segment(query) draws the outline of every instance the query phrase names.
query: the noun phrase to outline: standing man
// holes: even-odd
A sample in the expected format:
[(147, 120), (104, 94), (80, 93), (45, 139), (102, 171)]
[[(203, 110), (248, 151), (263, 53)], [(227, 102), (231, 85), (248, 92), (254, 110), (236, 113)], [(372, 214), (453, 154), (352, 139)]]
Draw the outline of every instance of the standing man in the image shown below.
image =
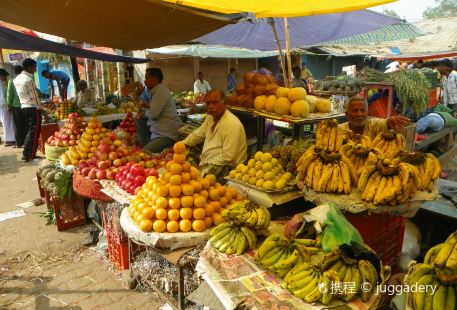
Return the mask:
[(160, 153), (166, 148), (171, 147), (178, 140), (179, 136), (178, 130), (181, 125), (181, 122), (177, 113), (176, 106), (169, 89), (162, 83), (163, 79), (163, 74), (160, 68), (147, 68), (145, 76), (145, 82), (144, 82), (150, 93), (150, 100), (147, 112), (146, 113), (148, 120), (147, 124), (149, 125), (151, 134), (151, 141), (143, 148), (150, 152), (155, 153)]
[(53, 81), (55, 80), (57, 84), (59, 91), (60, 97), (61, 95), (62, 100), (66, 100), (67, 99), (67, 95), (68, 87), (70, 82), (70, 78), (64, 71), (58, 70), (53, 70), (49, 71), (47, 70), (43, 70), (41, 75), (49, 80), (51, 84), (51, 88), (53, 89)]
[(15, 146), (14, 128), (12, 112), (10, 110), (7, 104), (7, 78), (9, 74), (6, 70), (0, 68), (0, 118), (3, 125), (3, 134), (4, 146), (8, 147), (9, 146)]
[(22, 160), (27, 162), (32, 160), (35, 158), (38, 145), (38, 140), (41, 127), (41, 113), (39, 109), (41, 104), (34, 80), (34, 74), (37, 70), (37, 65), (35, 60), (28, 58), (24, 59), (22, 66), (24, 70), (14, 80), (14, 84), (20, 101), (26, 127), (26, 135)]
[[(8, 83), (7, 96), (7, 103), (8, 107), (12, 113), (13, 117), (14, 128), (15, 138), (15, 148), (23, 147), (26, 133), (25, 128), (26, 125), (24, 119), (22, 112), (21, 105), (16, 89), (14, 85), (13, 79), (9, 79)], [(14, 67), (14, 74), (15, 74), (14, 78), (18, 76), (23, 71), (23, 67), (19, 65)]]
[(194, 86), (194, 93), (196, 93), (205, 94), (211, 90), (211, 88), (209, 84), (205, 79), (204, 81), (204, 76), (203, 72), (199, 71), (197, 75), (198, 79), (195, 81)]
[(236, 76), (235, 78), (236, 69), (233, 67), (231, 67), (229, 73), (228, 77), (227, 78), (227, 88), (229, 92), (233, 92), (236, 88)]
[(453, 110), (455, 115), (457, 111), (457, 74), (453, 70), (453, 65), (450, 59), (444, 59), (438, 62), (437, 69), (441, 75), (444, 79), (443, 86), (443, 92), (442, 90), (443, 95), (442, 99), (443, 103)]
[(247, 158), (247, 143), (244, 128), (239, 119), (226, 108), (225, 103), (225, 96), (223, 92), (215, 89), (206, 94), (205, 99), (208, 114), (201, 126), (194, 131), (183, 141), (186, 145), (192, 147), (204, 142), (199, 166), (202, 174), (213, 174), (219, 179), (223, 178), (232, 168), (238, 164), (243, 163)]

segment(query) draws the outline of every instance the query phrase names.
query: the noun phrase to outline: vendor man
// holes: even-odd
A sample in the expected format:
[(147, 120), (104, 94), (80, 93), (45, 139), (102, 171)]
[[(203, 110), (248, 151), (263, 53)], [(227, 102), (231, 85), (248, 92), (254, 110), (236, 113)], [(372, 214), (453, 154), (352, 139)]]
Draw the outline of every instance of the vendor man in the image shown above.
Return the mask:
[(235, 165), (245, 162), (247, 158), (247, 143), (244, 128), (240, 121), (236, 116), (226, 109), (224, 93), (220, 90), (215, 89), (210, 91), (206, 94), (205, 99), (208, 114), (202, 125), (193, 132), (183, 141), (186, 145), (191, 147), (204, 142), (200, 164), (200, 171), (204, 174), (214, 174), (219, 179), (227, 174)]
[(77, 92), (76, 97), (76, 102), (78, 107), (82, 109), (83, 108), (95, 108), (96, 101), (94, 91), (89, 88), (88, 87), (87, 82), (84, 80), (79, 80), (77, 83), (76, 88)]
[(398, 129), (407, 125), (410, 123), (410, 119), (402, 116), (393, 116), (387, 119), (375, 118), (377, 117), (368, 118), (368, 103), (364, 97), (356, 95), (350, 98), (346, 105), (346, 112), (345, 112), (348, 122), (339, 125), (341, 129), (350, 130), (355, 133), (365, 135), (369, 137), (373, 140), (379, 132), (386, 132), (390, 129)]
[(53, 89), (53, 80), (55, 80), (57, 84), (60, 96), (61, 96), (62, 100), (63, 100), (67, 99), (67, 95), (68, 87), (70, 82), (70, 78), (69, 75), (64, 72), (60, 70), (43, 70), (41, 74), (42, 74), (42, 76), (49, 80), (51, 84), (51, 88)]

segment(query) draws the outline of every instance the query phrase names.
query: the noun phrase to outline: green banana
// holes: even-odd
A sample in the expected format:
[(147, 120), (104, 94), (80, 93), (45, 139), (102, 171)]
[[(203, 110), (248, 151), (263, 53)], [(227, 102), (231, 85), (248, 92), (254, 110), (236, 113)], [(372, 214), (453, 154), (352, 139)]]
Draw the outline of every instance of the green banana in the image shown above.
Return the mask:
[(313, 276), (312, 280), (308, 281), (308, 284), (302, 288), (297, 290), (293, 291), (294, 296), (295, 296), (302, 299), (304, 298), (315, 289), (318, 284), (319, 277), (317, 273), (316, 272)]
[(360, 290), (362, 282), (362, 276), (360, 271), (357, 267), (353, 266), (352, 265), (351, 270), (352, 276), (351, 281), (354, 285), (353, 291), (347, 293), (344, 299), (347, 302), (352, 301)]
[(231, 228), (232, 227), (232, 223), (230, 222), (224, 222), (226, 223), (222, 223), (215, 227), (211, 230), (210, 234), (211, 238), (213, 236), (223, 229), (227, 228)]
[(254, 249), (256, 247), (257, 239), (257, 238), (255, 234), (250, 228), (243, 226), (241, 226), (241, 230), (245, 236), (248, 244), (248, 246), (250, 249)]
[(214, 242), (214, 247), (220, 250), (221, 246), (227, 242), (230, 238), (232, 238), (235, 233), (235, 231), (233, 228), (231, 231), (222, 238), (220, 239), (215, 243)]
[(272, 249), (282, 244), (277, 241), (282, 240), (279, 235), (274, 235), (276, 234), (269, 236), (262, 244), (257, 251), (254, 258), (255, 258), (256, 261), (260, 259), (268, 252)]
[(232, 244), (226, 249), (225, 253), (229, 255), (234, 254), (236, 253), (238, 246), (241, 240), (239, 237), (238, 230), (236, 231), (235, 237)]
[(448, 286), (447, 291), (447, 293), (445, 303), (445, 308), (443, 309), (456, 309), (457, 298), (456, 293), (457, 288), (456, 288), (452, 286)]
[(344, 263), (343, 263), (342, 267), (338, 270), (338, 276), (341, 281), (343, 281), (347, 272), (349, 266)]
[(339, 251), (338, 253), (336, 250), (325, 255), (323, 262), (321, 264), (321, 270), (324, 271), (328, 270), (331, 266), (333, 264), (338, 261), (339, 261), (340, 257)]
[[(349, 287), (349, 283), (351, 283), (352, 279), (353, 269), (352, 271), (352, 266), (348, 265), (347, 264), (347, 269), (344, 278), (342, 278), (342, 282), (343, 288), (345, 287)], [(344, 290), (341, 295), (342, 298), (344, 299), (346, 297), (346, 293)]]
[(290, 270), (294, 266), (297, 261), (299, 256), (299, 251), (298, 253), (297, 249), (294, 249), (291, 255), (286, 258), (286, 259), (279, 261), (273, 265), (273, 268), (276, 269), (288, 269)]
[(444, 267), (454, 248), (457, 243), (457, 231), (456, 231), (449, 236), (440, 250), (435, 258), (434, 262), (434, 266), (439, 267)]
[[(425, 305), (426, 296), (426, 292), (424, 291), (417, 291), (413, 296), (414, 309), (417, 310), (423, 310)], [(420, 278), (417, 284), (422, 286), (429, 285), (436, 281), (437, 279), (436, 275), (431, 275), (427, 274)]]
[(319, 272), (318, 279), (318, 285), (307, 295), (304, 297), (305, 302), (310, 303), (316, 302), (320, 297), (321, 295), (319, 283), (320, 284), (322, 280), (322, 277), (320, 273)]
[[(443, 284), (439, 286), (439, 287), (435, 292), (433, 296), (432, 308), (435, 309), (446, 309), (445, 307), (447, 292), (447, 287)], [(451, 290), (454, 290), (452, 289), (454, 288), (450, 287)]]
[(247, 243), (247, 238), (245, 234), (241, 231), (239, 231), (238, 234), (237, 238), (239, 238), (240, 239), (238, 245), (236, 249), (236, 254), (239, 255), (243, 254), (246, 249)]
[(295, 238), (293, 242), (296, 244), (306, 246), (315, 246), (316, 241), (312, 239), (299, 239)]
[(339, 269), (343, 266), (344, 262), (340, 260), (339, 260), (331, 266), (328, 270), (328, 271), (332, 270), (337, 272), (338, 274)]
[(330, 293), (332, 293), (331, 288), (332, 283), (338, 283), (339, 281), (338, 275), (336, 271), (332, 270), (330, 270), (323, 273), (323, 279), (320, 285), (322, 290), (321, 291), (320, 302), (325, 305), (329, 304), (331, 302), (333, 295)]
[(428, 250), (424, 258), (424, 264), (429, 264), (429, 265), (433, 264), (433, 261), (437, 254), (440, 250), (443, 245), (443, 243), (436, 245)]
[(266, 258), (260, 259), (262, 260), (258, 261), (258, 265), (263, 268), (268, 268), (277, 262), (284, 255), (285, 249), (282, 248), (276, 252), (273, 256)]
[(298, 264), (297, 264), (291, 269), (287, 275), (286, 274), (285, 281), (286, 281), (290, 278), (300, 273), (305, 272), (311, 269), (311, 265), (305, 262), (304, 263)]
[(290, 252), (289, 249), (285, 248), (284, 248), (279, 257), (272, 263), (268, 265), (267, 266), (267, 270), (268, 270), (273, 273), (275, 273), (275, 269), (274, 266), (275, 264), (284, 260), (290, 256)]
[(231, 237), (218, 248), (220, 252), (222, 252), (226, 253), (226, 250), (235, 242), (236, 236), (236, 230), (233, 230), (233, 234), (232, 232)]
[(365, 260), (359, 260), (358, 263), (358, 267), (360, 271), (362, 278), (362, 283), (370, 283), (371, 287), (371, 290), (362, 290), (361, 297), (361, 298), (363, 302), (367, 302), (371, 297), (374, 291), (377, 284), (377, 276), (378, 278), (377, 272), (373, 265), (369, 261)]
[(305, 271), (300, 272), (290, 277), (286, 280), (284, 281), (289, 285), (287, 286), (292, 286), (296, 289), (304, 287), (308, 282), (309, 281), (308, 277), (313, 276), (315, 272), (312, 268)]
[(228, 234), (233, 228), (231, 227), (227, 227), (221, 230), (220, 230), (210, 238), (210, 242), (213, 243), (217, 242), (219, 240)]

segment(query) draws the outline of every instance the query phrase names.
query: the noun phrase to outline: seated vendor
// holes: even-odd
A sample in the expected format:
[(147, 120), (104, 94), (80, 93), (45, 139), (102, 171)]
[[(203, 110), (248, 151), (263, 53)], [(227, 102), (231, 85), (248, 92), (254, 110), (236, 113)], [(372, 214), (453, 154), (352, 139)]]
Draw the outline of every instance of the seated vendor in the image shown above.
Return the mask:
[(368, 118), (368, 104), (365, 98), (357, 95), (350, 98), (346, 105), (346, 112), (345, 112), (348, 122), (339, 125), (341, 129), (350, 130), (355, 133), (365, 135), (369, 137), (373, 140), (379, 132), (386, 132), (390, 129), (394, 129), (396, 130), (409, 124), (410, 122), (409, 118), (401, 116), (394, 116), (384, 119), (373, 117)]
[(446, 126), (452, 126), (457, 127), (457, 119), (453, 116), (457, 115), (452, 109), (442, 104), (439, 104), (433, 108), (432, 112), (421, 118), (417, 121), (416, 128), (416, 133), (422, 133), (426, 131), (432, 131), (437, 132), (442, 130)]
[(163, 75), (161, 69), (157, 68), (147, 68), (145, 75), (145, 82), (144, 82), (150, 93), (150, 99), (146, 113), (148, 120), (147, 125), (149, 126), (151, 134), (151, 141), (143, 148), (152, 153), (160, 153), (165, 149), (171, 147), (178, 140), (179, 136), (178, 130), (181, 125), (180, 119), (177, 113), (175, 102), (169, 89), (162, 83), (163, 79)]
[(204, 143), (199, 166), (202, 174), (214, 174), (219, 180), (229, 172), (236, 165), (244, 162), (247, 158), (247, 142), (244, 127), (236, 116), (226, 109), (224, 92), (215, 89), (208, 92), (205, 97), (206, 106), (208, 115), (202, 125), (193, 132), (183, 141), (186, 145), (191, 147), (199, 144)]
[(76, 103), (79, 108), (86, 108), (88, 107), (95, 108), (95, 102), (96, 104), (95, 95), (93, 91), (94, 90), (89, 89), (86, 81), (84, 80), (79, 80), (77, 83), (76, 88), (77, 92), (76, 97)]

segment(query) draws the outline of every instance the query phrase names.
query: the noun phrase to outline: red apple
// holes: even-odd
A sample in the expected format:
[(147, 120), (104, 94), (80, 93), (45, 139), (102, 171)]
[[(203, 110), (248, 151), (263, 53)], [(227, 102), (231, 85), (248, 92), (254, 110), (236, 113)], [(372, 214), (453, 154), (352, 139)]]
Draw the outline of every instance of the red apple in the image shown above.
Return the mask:
[(99, 161), (97, 165), (98, 168), (104, 170), (108, 168), (108, 166), (106, 162), (104, 161)]
[(101, 161), (103, 161), (107, 159), (108, 159), (108, 153), (99, 151), (98, 149), (96, 153), (97, 158)]
[(98, 170), (96, 174), (97, 179), (102, 180), (100, 179), (104, 179), (106, 178), (106, 174), (105, 170)]
[(109, 153), (110, 151), (110, 145), (105, 143), (100, 143), (97, 149), (104, 153)]
[(108, 168), (112, 166), (112, 160), (108, 159), (106, 159), (105, 162), (106, 163)]
[(114, 171), (110, 170), (106, 172), (106, 178), (110, 180), (114, 180), (116, 176), (116, 173)]
[(97, 175), (97, 172), (91, 169), (88, 174), (88, 177), (91, 179), (95, 179)]
[(115, 152), (110, 152), (109, 155), (109, 159), (113, 161), (117, 159), (117, 153)]
[(90, 168), (89, 167), (85, 167), (81, 169), (81, 171), (82, 175), (87, 176), (88, 176), (89, 172), (90, 172)]
[(121, 167), (122, 165), (123, 164), (121, 159), (116, 159), (113, 161), (113, 165), (116, 167)]

